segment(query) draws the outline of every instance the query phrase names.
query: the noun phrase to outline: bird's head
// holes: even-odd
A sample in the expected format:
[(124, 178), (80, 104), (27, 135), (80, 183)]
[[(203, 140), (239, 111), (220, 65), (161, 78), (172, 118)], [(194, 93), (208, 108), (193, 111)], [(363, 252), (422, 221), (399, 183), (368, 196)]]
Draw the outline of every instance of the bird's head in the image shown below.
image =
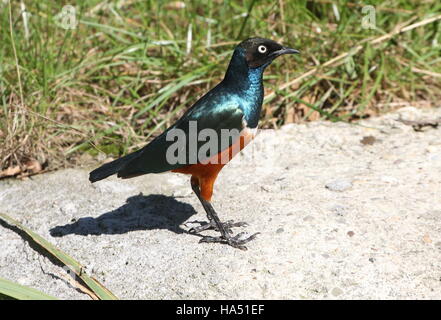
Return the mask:
[(284, 54), (296, 54), (300, 53), (298, 50), (286, 47), (274, 41), (267, 39), (255, 37), (245, 40), (238, 45), (238, 48), (242, 48), (244, 51), (244, 55), (249, 68), (254, 68), (265, 67), (269, 65), (275, 58)]

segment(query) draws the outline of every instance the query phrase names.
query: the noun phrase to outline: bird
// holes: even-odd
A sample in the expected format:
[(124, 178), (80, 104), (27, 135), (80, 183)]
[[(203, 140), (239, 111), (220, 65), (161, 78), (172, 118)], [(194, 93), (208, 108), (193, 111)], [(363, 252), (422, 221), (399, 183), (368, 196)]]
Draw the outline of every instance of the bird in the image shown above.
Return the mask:
[(264, 70), (279, 56), (287, 54), (300, 54), (298, 50), (284, 46), (273, 40), (257, 37), (252, 37), (241, 42), (235, 47), (223, 80), (198, 100), (171, 126), (141, 149), (105, 164), (90, 172), (89, 179), (92, 183), (116, 174), (120, 178), (126, 179), (146, 174), (172, 172), (190, 175), (191, 187), (202, 205), (207, 215), (208, 221), (190, 229), (190, 233), (198, 234), (209, 229), (219, 232), (221, 236), (201, 236), (200, 243), (223, 243), (239, 249), (246, 250), (245, 244), (255, 239), (259, 232), (245, 238), (243, 232), (234, 236), (231, 228), (247, 226), (246, 222), (221, 221), (212, 204), (213, 187), (218, 174), (226, 164), (254, 138), (256, 134), (264, 96), (263, 77)]

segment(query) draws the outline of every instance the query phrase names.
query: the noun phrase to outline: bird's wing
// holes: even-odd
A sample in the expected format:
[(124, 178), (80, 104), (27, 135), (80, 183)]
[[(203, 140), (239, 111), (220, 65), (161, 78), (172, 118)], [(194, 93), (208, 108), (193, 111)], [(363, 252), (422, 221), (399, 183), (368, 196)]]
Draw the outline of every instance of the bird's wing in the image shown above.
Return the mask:
[[(211, 99), (210, 104), (204, 103), (195, 108), (191, 108), (185, 115), (172, 126), (142, 149), (138, 156), (127, 162), (118, 172), (119, 177), (129, 177), (149, 173), (158, 173), (177, 169), (185, 166), (191, 164), (205, 160), (215, 155), (231, 146), (239, 136), (244, 127), (244, 115), (239, 103), (232, 102), (222, 103), (211, 105), (219, 101)], [(184, 135), (185, 140), (180, 140), (181, 144), (177, 144), (176, 135), (180, 133)], [(177, 156), (179, 151), (185, 154), (184, 159)], [(204, 137), (206, 141), (198, 141), (198, 137), (200, 139)], [(227, 129), (231, 135), (225, 135)], [(210, 144), (208, 149), (207, 140)], [(213, 137), (214, 132), (216, 139)], [(217, 139), (217, 143), (213, 140)]]

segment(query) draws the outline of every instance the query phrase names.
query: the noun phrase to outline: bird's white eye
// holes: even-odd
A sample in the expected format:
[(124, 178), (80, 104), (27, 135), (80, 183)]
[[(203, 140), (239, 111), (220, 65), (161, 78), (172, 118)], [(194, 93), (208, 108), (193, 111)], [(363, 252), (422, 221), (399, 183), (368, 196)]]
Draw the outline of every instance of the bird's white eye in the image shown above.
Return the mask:
[(258, 48), (259, 53), (263, 53), (262, 54), (267, 52), (267, 47), (263, 45), (260, 45)]

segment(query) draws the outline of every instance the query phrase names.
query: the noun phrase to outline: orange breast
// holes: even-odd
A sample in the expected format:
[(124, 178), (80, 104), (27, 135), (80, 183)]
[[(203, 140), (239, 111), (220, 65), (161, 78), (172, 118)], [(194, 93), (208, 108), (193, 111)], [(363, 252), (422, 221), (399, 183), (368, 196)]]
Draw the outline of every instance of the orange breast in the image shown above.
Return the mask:
[(210, 201), (212, 196), (214, 183), (219, 173), (226, 164), (250, 142), (255, 137), (255, 130), (245, 128), (241, 133), (240, 138), (227, 149), (212, 157), (203, 163), (199, 163), (185, 166), (171, 171), (174, 172), (192, 175), (192, 179), (198, 181), (201, 192), (201, 196), (207, 201)]

